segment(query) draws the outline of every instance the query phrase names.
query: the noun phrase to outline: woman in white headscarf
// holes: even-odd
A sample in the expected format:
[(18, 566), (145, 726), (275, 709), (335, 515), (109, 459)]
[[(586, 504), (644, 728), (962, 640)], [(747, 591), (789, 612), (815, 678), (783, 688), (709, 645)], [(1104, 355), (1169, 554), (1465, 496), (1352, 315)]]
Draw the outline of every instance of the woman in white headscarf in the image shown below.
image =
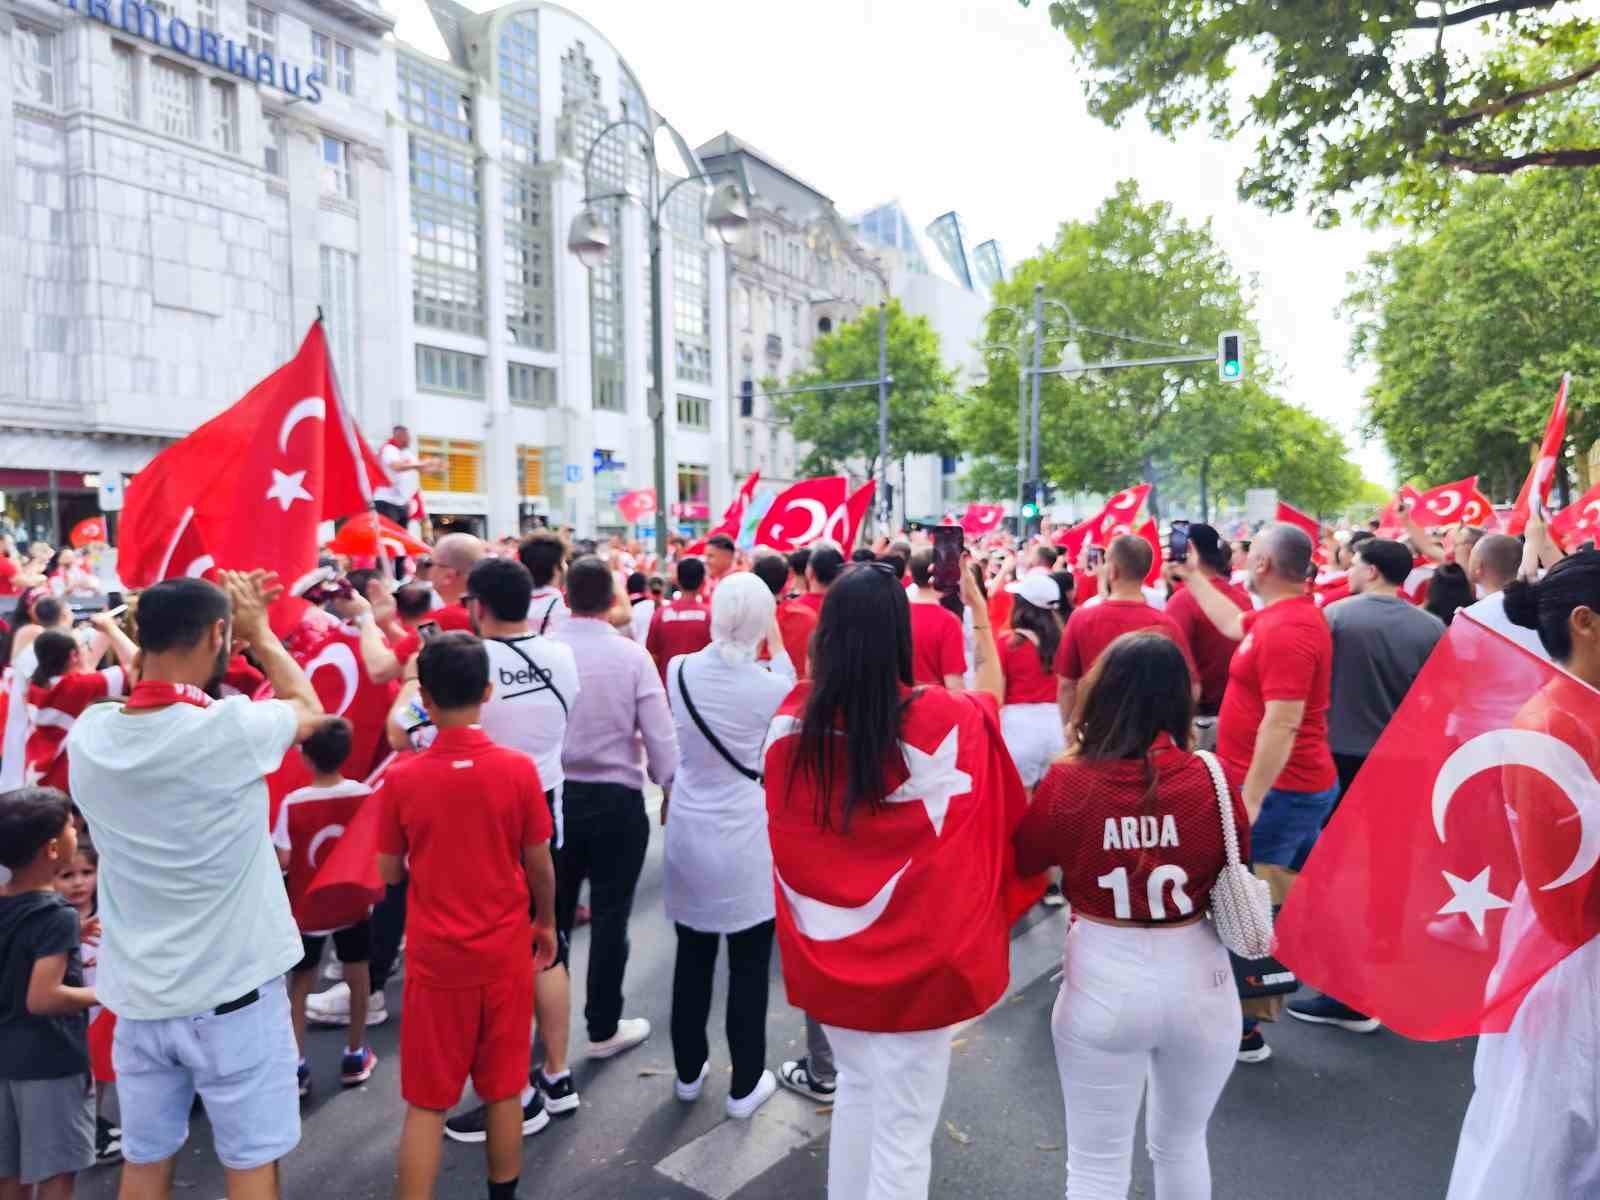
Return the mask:
[[(777, 625), (773, 593), (754, 573), (725, 576), (712, 595), (711, 644), (669, 662), (666, 683), (680, 749), (680, 763), (662, 819), (665, 826), (664, 907), (678, 934), (671, 1021), (678, 1099), (696, 1101), (709, 1073), (708, 1023), (716, 958), (722, 936), (728, 941), (729, 973), (726, 1029), (733, 1069), (725, 1111), (736, 1119), (748, 1119), (776, 1090), (776, 1078), (764, 1065), (769, 963), (774, 932), (774, 887), (761, 768), (763, 744), (772, 718), (795, 683), (795, 672)], [(764, 640), (773, 658), (764, 664), (755, 659)]]

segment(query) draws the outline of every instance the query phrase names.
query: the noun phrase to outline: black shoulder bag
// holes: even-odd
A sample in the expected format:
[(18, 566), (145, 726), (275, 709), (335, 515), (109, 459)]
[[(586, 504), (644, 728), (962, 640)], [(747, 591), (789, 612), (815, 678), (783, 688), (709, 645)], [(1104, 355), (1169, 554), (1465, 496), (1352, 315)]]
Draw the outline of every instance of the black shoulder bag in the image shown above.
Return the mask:
[(746, 778), (757, 783), (763, 782), (763, 774), (746, 766), (735, 758), (712, 731), (695, 706), (687, 690), (685, 679), (685, 664), (680, 663), (677, 675), (679, 691), (689, 715), (700, 732), (707, 742), (733, 769)]

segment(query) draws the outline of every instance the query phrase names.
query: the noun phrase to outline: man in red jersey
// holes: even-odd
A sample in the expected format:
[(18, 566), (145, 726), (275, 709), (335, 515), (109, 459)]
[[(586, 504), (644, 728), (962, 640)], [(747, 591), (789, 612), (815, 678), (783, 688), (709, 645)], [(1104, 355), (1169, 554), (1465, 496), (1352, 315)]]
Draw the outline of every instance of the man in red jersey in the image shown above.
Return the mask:
[[(1197, 728), (1210, 744), (1201, 748), (1214, 746), (1216, 720), (1226, 688), (1229, 666), (1238, 643), (1224, 635), (1205, 617), (1192, 593), (1187, 588), (1176, 588), (1163, 611), (1181, 630), (1190, 648), (1199, 675), (1200, 697), (1197, 712)], [(1231, 551), (1213, 526), (1195, 523), (1189, 527), (1189, 538), (1197, 553), (1199, 570), (1243, 612), (1252, 607), (1248, 592), (1230, 581)]]
[(703, 561), (693, 556), (679, 561), (675, 569), (680, 591), (678, 598), (654, 612), (646, 639), (646, 648), (655, 661), (664, 684), (668, 664), (672, 658), (697, 651), (711, 642), (711, 606), (703, 591), (706, 584), (706, 568)]
[[(1266, 527), (1253, 540), (1247, 562), (1247, 586), (1265, 602), (1262, 609), (1241, 613), (1196, 565), (1196, 552), (1178, 569), (1198, 604), (1219, 632), (1240, 642), (1233, 658), (1218, 725), (1218, 754), (1232, 782), (1239, 786), (1252, 823), (1252, 861), (1273, 886), (1276, 903), (1287, 893), (1338, 798), (1338, 778), (1326, 735), (1334, 649), (1329, 626), (1305, 586), (1312, 570), (1313, 541), (1302, 529), (1282, 523)], [(1265, 1061), (1272, 1054), (1252, 1020), (1246, 1019), (1239, 1058), (1250, 1063)]]
[(1055, 657), (1054, 670), (1059, 679), (1058, 702), (1064, 723), (1070, 729), (1075, 722), (1078, 685), (1107, 646), (1122, 634), (1151, 627), (1171, 638), (1189, 659), (1192, 678), (1196, 674), (1189, 646), (1182, 631), (1171, 618), (1149, 604), (1141, 587), (1153, 563), (1153, 552), (1148, 542), (1135, 535), (1122, 535), (1113, 539), (1105, 554), (1100, 589), (1101, 600), (1075, 609), (1065, 628)]
[(918, 684), (936, 684), (958, 691), (963, 685), (966, 667), (965, 642), (962, 621), (942, 605), (940, 593), (931, 586), (934, 551), (930, 548), (917, 551), (911, 555), (909, 566), (913, 587), (909, 593), (914, 681)]
[[(795, 669), (797, 677), (803, 679), (809, 677), (809, 647), (811, 636), (818, 622), (818, 614), (810, 606), (802, 604), (797, 600), (784, 598), (792, 578), (789, 565), (783, 556), (773, 552), (757, 553), (751, 571), (768, 586), (777, 601), (776, 618), (786, 651)], [(771, 658), (770, 650), (763, 645), (759, 657), (763, 662)]]

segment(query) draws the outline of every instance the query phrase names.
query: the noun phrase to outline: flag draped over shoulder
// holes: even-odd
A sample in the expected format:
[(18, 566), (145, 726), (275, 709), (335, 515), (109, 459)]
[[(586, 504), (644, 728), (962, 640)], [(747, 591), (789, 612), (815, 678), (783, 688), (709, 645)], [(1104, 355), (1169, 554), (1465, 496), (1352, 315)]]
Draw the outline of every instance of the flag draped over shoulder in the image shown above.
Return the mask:
[(1278, 922), (1279, 957), (1306, 981), (1411, 1038), (1439, 1040), (1508, 1029), (1522, 999), (1543, 974), (1600, 931), (1600, 893), (1595, 872), (1600, 846), (1600, 693), (1464, 615), (1459, 615), (1408, 693), (1307, 862)]

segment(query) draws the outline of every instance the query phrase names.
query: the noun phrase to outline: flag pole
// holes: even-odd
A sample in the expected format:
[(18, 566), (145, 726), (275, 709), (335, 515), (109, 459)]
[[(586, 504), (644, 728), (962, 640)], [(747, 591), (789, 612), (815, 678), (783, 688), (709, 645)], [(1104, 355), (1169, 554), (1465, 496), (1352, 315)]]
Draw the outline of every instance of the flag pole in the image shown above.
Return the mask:
[[(378, 523), (379, 517), (366, 473), (365, 462), (361, 462), (358, 477), (362, 482), (364, 496), (367, 502), (367, 512), (371, 520), (381, 576), (386, 582), (386, 587), (397, 578), (381, 537)], [(335, 361), (330, 351), (326, 356), (327, 368), (335, 390), (335, 402), (344, 418), (353, 421), (353, 417), (344, 406), (342, 386), (339, 381)], [(325, 344), (327, 339), (325, 318), (321, 304), (316, 307), (316, 323), (323, 327)]]

